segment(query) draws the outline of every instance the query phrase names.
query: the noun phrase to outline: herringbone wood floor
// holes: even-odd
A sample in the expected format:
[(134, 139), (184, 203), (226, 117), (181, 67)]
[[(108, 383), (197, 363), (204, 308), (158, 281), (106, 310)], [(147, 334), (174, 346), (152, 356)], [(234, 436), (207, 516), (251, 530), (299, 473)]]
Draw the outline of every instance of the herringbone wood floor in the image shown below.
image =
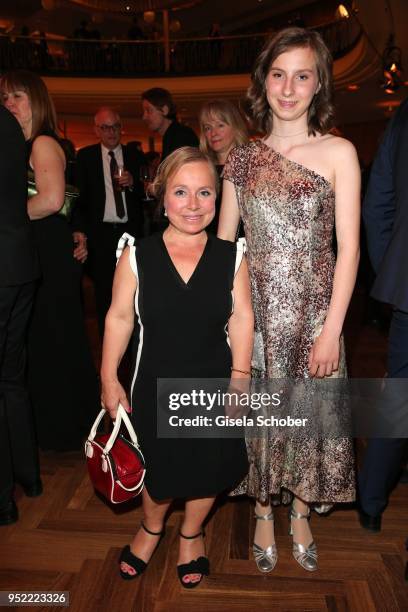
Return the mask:
[[(292, 611), (348, 610), (359, 612), (408, 610), (408, 588), (403, 576), (405, 562), (404, 539), (408, 535), (407, 520), (408, 485), (399, 485), (393, 493), (389, 507), (384, 515), (382, 533), (371, 535), (360, 528), (354, 509), (338, 509), (326, 518), (313, 514), (312, 528), (319, 551), (319, 572), (310, 574), (301, 569), (291, 557), (285, 507), (276, 509), (276, 528), (279, 559), (276, 569), (269, 575), (260, 575), (251, 558), (250, 550), (254, 527), (252, 507), (248, 500), (221, 500), (206, 529), (206, 544), (211, 564), (211, 575), (194, 591), (181, 589), (176, 576), (177, 533), (180, 522), (181, 506), (176, 507), (169, 517), (166, 533), (144, 576), (130, 582), (122, 581), (117, 572), (117, 554), (134, 534), (141, 517), (139, 502), (131, 509), (111, 508), (95, 495), (88, 481), (82, 456), (78, 453), (42, 454), (42, 475), (45, 488), (43, 496), (35, 499), (25, 498), (20, 490), (15, 490), (21, 518), (16, 524), (0, 529), (0, 590), (66, 590), (70, 592), (70, 610), (76, 612), (111, 611), (161, 612), (204, 611), (219, 612), (271, 610)], [(385, 334), (356, 324), (361, 314), (357, 300), (348, 335), (349, 359), (353, 376), (383, 375), (384, 367)]]

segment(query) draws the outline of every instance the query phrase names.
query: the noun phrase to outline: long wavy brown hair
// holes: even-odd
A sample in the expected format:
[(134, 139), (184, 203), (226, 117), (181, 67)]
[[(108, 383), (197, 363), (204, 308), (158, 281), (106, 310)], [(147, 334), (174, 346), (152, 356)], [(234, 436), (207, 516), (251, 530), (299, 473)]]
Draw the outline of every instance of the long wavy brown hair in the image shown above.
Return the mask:
[(314, 97), (308, 111), (308, 123), (309, 135), (324, 134), (330, 131), (334, 124), (332, 57), (320, 34), (316, 31), (295, 27), (290, 27), (280, 31), (267, 41), (255, 63), (251, 78), (252, 82), (247, 93), (248, 105), (255, 129), (268, 135), (272, 130), (273, 119), (271, 110), (267, 100), (265, 82), (271, 66), (275, 59), (283, 53), (299, 47), (308, 47), (314, 52), (318, 77), (320, 88)]

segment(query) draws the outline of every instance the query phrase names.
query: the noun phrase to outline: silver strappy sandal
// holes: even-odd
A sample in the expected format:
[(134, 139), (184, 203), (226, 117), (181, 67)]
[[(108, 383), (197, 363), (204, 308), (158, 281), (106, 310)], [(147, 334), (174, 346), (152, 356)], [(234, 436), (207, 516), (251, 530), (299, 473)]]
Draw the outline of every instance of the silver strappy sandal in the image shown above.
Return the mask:
[[(271, 572), (274, 568), (277, 562), (278, 557), (276, 544), (272, 544), (265, 549), (262, 548), (254, 542), (253, 545), (253, 553), (255, 561), (259, 570), (264, 573)], [(255, 513), (255, 518), (258, 520), (267, 520), (274, 521), (273, 510), (271, 512), (265, 515), (259, 515)]]
[[(313, 541), (306, 547), (293, 541), (293, 545), (292, 554), (296, 561), (307, 571), (315, 571), (318, 569), (317, 560), (317, 549), (316, 545)], [(303, 519), (310, 520), (310, 508), (307, 515), (302, 514), (294, 510), (293, 504), (289, 511), (289, 521), (290, 519), (289, 535), (293, 535), (292, 518), (297, 519)]]

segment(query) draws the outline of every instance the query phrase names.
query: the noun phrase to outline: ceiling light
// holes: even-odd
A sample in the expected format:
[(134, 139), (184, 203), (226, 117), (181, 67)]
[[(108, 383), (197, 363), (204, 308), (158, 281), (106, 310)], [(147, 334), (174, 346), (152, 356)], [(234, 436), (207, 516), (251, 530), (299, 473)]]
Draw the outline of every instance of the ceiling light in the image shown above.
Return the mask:
[(337, 8), (335, 13), (335, 17), (338, 19), (342, 19), (349, 18), (350, 16), (349, 12), (345, 5), (343, 4), (339, 4)]
[(359, 85), (355, 84), (351, 84), (347, 86), (347, 90), (350, 91), (357, 91), (359, 89)]

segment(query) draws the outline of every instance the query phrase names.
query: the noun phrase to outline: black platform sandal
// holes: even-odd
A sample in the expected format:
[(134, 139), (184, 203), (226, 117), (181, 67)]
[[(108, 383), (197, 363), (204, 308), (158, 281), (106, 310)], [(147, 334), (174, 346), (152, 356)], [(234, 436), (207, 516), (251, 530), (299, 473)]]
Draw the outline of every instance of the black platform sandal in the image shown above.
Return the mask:
[[(177, 566), (177, 571), (180, 582), (183, 587), (189, 589), (197, 587), (201, 582), (205, 574), (207, 576), (210, 574), (209, 561), (207, 557), (201, 556), (194, 560), (193, 560), (188, 563), (182, 564)], [(182, 579), (191, 574), (200, 574), (201, 576), (200, 580), (193, 582), (186, 582)], [(180, 537), (190, 540), (204, 535), (202, 530), (197, 535), (190, 536), (185, 536), (179, 531)]]
[[(123, 571), (120, 567), (120, 573), (121, 577), (125, 580), (131, 580), (141, 575), (145, 570), (148, 564), (148, 563), (133, 554), (130, 549), (130, 545), (126, 545), (122, 550), (119, 559), (119, 566), (123, 562), (133, 568), (137, 572), (133, 575)], [(158, 532), (151, 532), (141, 521), (141, 527), (149, 534), (155, 536), (160, 536), (160, 540), (163, 537), (165, 530)], [(154, 550), (152, 554), (154, 554)]]

